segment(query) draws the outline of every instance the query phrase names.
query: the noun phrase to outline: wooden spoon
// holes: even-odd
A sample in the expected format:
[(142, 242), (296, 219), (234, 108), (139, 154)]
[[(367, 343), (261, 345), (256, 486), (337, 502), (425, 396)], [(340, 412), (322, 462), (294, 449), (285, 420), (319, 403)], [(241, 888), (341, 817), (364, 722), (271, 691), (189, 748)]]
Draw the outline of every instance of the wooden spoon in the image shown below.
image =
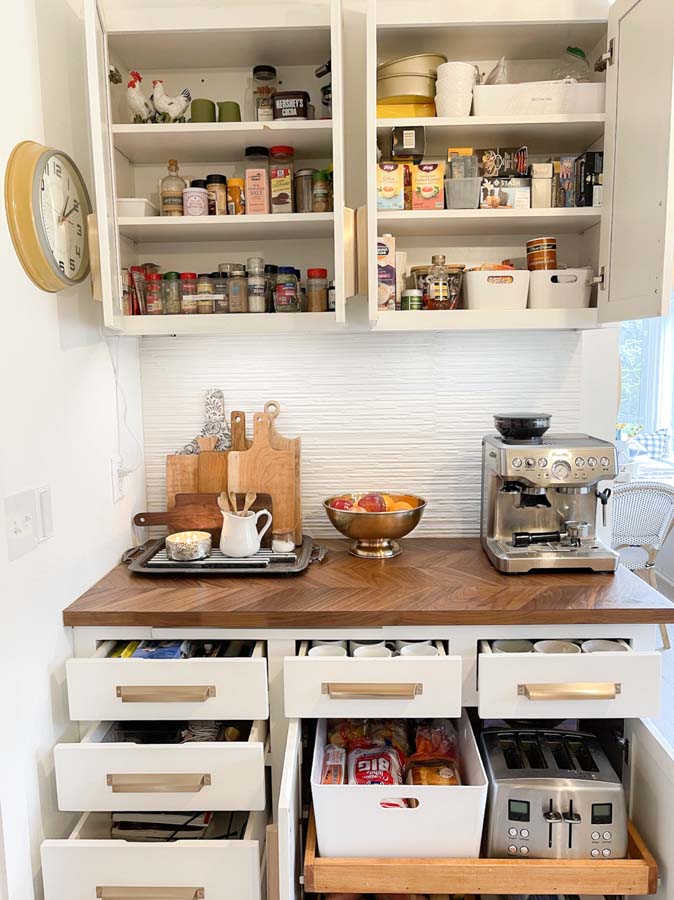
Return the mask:
[(252, 491), (248, 491), (245, 496), (245, 500), (243, 509), (240, 515), (245, 516), (254, 502), (257, 498), (257, 494)]
[(230, 513), (230, 508), (228, 499), (226, 494), (223, 490), (218, 497), (217, 503), (221, 511), (225, 513)]
[(237, 506), (237, 502), (236, 493), (233, 491), (229, 491), (229, 499), (231, 508), (231, 512), (235, 515), (239, 515)]

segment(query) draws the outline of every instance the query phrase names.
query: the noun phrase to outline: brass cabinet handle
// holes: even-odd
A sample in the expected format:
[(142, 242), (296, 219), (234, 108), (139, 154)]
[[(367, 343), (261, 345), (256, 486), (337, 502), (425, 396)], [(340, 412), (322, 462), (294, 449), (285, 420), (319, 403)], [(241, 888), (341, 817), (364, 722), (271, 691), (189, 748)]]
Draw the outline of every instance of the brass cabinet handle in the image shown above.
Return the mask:
[(575, 683), (556, 683), (524, 684), (518, 684), (518, 695), (523, 696), (532, 701), (595, 700), (614, 700), (621, 692), (621, 683), (605, 682), (590, 683), (577, 682)]
[(423, 693), (423, 685), (418, 683), (322, 683), (322, 693), (327, 695), (332, 699), (368, 699), (399, 700), (412, 700)]
[(205, 900), (205, 891), (203, 887), (176, 886), (172, 887), (146, 886), (96, 886), (96, 900)]
[(173, 702), (204, 702), (209, 698), (216, 697), (216, 687), (212, 685), (186, 685), (168, 686), (159, 685), (155, 686), (116, 686), (116, 696), (121, 699), (123, 703), (133, 703), (148, 702), (152, 703)]
[(106, 779), (107, 785), (112, 788), (112, 793), (196, 793), (212, 783), (211, 774), (187, 773), (177, 773), (173, 774), (107, 774)]

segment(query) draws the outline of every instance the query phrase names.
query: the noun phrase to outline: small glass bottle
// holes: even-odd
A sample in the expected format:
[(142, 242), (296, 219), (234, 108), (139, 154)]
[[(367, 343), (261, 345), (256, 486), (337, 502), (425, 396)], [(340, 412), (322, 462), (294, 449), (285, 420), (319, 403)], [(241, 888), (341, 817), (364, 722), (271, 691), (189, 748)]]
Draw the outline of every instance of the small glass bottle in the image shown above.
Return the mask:
[(197, 312), (200, 314), (210, 314), (214, 312), (214, 285), (210, 274), (199, 274), (197, 285)]
[(445, 262), (445, 255), (433, 255), (427, 281), (428, 299), (428, 309), (435, 310), (443, 310), (452, 309), (455, 304), (450, 297), (449, 282), (449, 276)]
[(146, 280), (146, 313), (152, 315), (163, 314), (162, 276), (156, 273), (148, 273)]
[(318, 171), (312, 177), (312, 212), (317, 213), (329, 212), (330, 208), (330, 183), (327, 171)]
[(211, 274), (214, 287), (214, 292), (213, 296), (215, 313), (229, 313), (228, 283), (228, 274), (224, 272), (219, 271)]
[(255, 108), (255, 121), (273, 121), (273, 96), (276, 92), (277, 88), (277, 73), (275, 67), (270, 65), (258, 65), (253, 68), (253, 96)]
[(328, 311), (335, 311), (336, 305), (335, 285), (334, 281), (330, 281), (328, 288)]
[(257, 214), (269, 214), (270, 210), (269, 165), (269, 152), (267, 148), (254, 146), (245, 148), (245, 211), (246, 215)]
[(248, 312), (248, 285), (247, 274), (244, 269), (236, 269), (231, 272), (228, 282), (229, 304), (229, 309), (230, 313), (244, 313)]
[(294, 181), (295, 211), (299, 213), (311, 213), (313, 206), (313, 194), (312, 181), (313, 175), (318, 171), (315, 169), (308, 168), (298, 170), (295, 174)]
[(327, 270), (324, 268), (309, 268), (307, 271), (307, 290), (308, 312), (323, 312), (328, 310), (328, 291)]
[(274, 300), (278, 277), (278, 268), (276, 265), (268, 264), (264, 266), (266, 286), (265, 284), (266, 312), (274, 312)]
[(183, 216), (183, 191), (188, 187), (187, 183), (179, 174), (179, 168), (177, 160), (173, 159), (168, 159), (168, 175), (163, 178), (160, 185), (160, 203), (162, 216)]
[(183, 314), (197, 314), (197, 273), (186, 272), (180, 274), (181, 286), (181, 309)]
[(163, 278), (163, 297), (164, 313), (167, 315), (175, 315), (182, 313), (181, 304), (181, 287), (180, 274), (177, 272), (166, 272)]
[(300, 301), (296, 271), (293, 267), (282, 267), (278, 269), (277, 283), (275, 297), (275, 310), (277, 313), (288, 312), (300, 312)]

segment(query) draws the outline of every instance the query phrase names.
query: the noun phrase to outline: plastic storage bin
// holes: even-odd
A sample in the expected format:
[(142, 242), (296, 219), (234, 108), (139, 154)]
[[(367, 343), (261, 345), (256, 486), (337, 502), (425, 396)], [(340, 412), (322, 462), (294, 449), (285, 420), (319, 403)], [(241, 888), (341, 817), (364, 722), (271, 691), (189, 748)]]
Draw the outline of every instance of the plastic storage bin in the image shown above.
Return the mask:
[(531, 272), (520, 270), (487, 270), (485, 271), (469, 271), (464, 274), (464, 292), (467, 309), (489, 309), (493, 310), (510, 309), (525, 309), (527, 305), (527, 297)]
[(544, 115), (582, 113), (586, 114), (601, 113), (605, 112), (605, 83), (581, 83), (566, 81), (548, 81), (501, 85), (475, 85), (474, 90), (473, 115), (480, 116)]
[[(457, 723), (462, 785), (458, 786), (403, 786), (322, 785), (320, 781), (327, 720), (323, 719), (318, 722), (311, 777), (311, 781), (318, 845), (321, 856), (361, 858), (366, 857), (414, 857), (475, 858), (479, 856), (488, 786), (485, 772), (466, 710)], [(382, 807), (380, 802), (399, 798), (419, 800), (416, 808)]]
[(481, 177), (473, 178), (450, 178), (444, 180), (446, 205), (448, 209), (477, 209), (480, 201)]
[(118, 217), (144, 217), (159, 216), (159, 209), (150, 201), (144, 198), (118, 198), (116, 202), (117, 213)]
[(529, 302), (529, 307), (533, 309), (568, 309), (587, 308), (590, 302), (593, 272), (590, 267), (572, 269), (535, 271), (530, 273)]

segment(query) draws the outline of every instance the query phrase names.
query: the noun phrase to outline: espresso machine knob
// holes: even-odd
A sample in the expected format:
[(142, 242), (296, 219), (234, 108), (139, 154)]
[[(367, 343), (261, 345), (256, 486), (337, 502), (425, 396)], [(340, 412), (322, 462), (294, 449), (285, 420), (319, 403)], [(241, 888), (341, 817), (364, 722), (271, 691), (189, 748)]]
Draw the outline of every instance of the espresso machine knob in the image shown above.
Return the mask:
[(554, 478), (562, 480), (568, 478), (571, 473), (571, 467), (569, 463), (564, 460), (559, 460), (552, 465), (552, 474)]

